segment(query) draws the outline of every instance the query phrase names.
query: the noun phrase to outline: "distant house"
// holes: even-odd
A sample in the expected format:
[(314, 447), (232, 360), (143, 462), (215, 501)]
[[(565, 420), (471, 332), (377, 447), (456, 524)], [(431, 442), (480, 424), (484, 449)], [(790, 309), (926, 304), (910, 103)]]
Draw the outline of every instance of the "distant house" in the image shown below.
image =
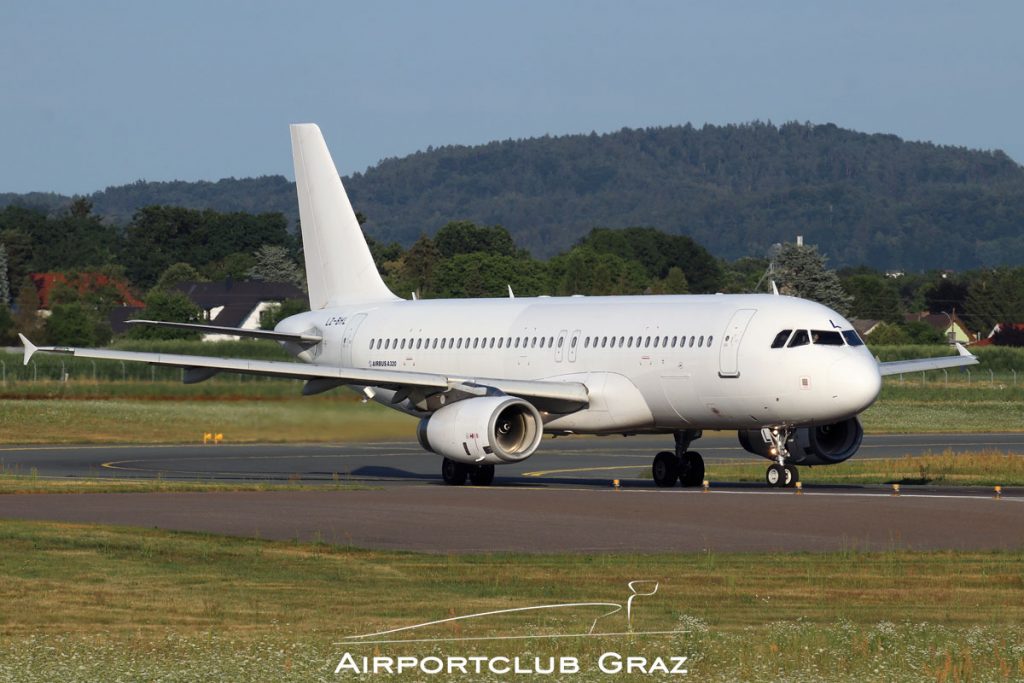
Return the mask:
[(988, 346), (992, 345), (1003, 346), (1012, 346), (1019, 347), (1024, 346), (1024, 323), (997, 323), (990, 332), (987, 337), (976, 342), (975, 346)]
[(858, 334), (862, 339), (868, 336), (877, 328), (882, 321), (870, 319), (856, 319), (850, 319), (850, 322)]
[(117, 294), (116, 303), (122, 306), (142, 307), (143, 303), (133, 296), (126, 281), (96, 272), (84, 272), (72, 274), (67, 274), (59, 272), (46, 272), (44, 273), (34, 273), (29, 276), (37, 290), (40, 310), (50, 310), (52, 296), (55, 288), (59, 285), (66, 285), (83, 295), (109, 288)]
[(974, 341), (975, 337), (958, 317), (955, 310), (951, 313), (933, 313), (925, 312), (906, 314), (905, 322), (924, 322), (943, 335), (945, 339), (965, 344)]
[[(182, 282), (173, 289), (184, 293), (202, 312), (203, 322), (213, 325), (249, 329), (259, 329), (263, 312), (288, 299), (305, 298), (305, 293), (294, 285), (287, 283), (276, 283), (260, 281), (244, 281), (236, 282), (229, 279), (219, 282)], [(236, 335), (204, 334), (203, 341), (238, 340)]]

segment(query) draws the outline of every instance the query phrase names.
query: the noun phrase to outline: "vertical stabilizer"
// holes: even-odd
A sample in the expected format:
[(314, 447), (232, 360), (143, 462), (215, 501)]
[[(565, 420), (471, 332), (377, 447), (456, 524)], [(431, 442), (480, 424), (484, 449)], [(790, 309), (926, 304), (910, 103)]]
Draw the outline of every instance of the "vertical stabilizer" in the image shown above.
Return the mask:
[(397, 298), (386, 286), (379, 274), (321, 132), (316, 124), (292, 124), (290, 128), (310, 306), (310, 310), (319, 310), (332, 305), (393, 300)]

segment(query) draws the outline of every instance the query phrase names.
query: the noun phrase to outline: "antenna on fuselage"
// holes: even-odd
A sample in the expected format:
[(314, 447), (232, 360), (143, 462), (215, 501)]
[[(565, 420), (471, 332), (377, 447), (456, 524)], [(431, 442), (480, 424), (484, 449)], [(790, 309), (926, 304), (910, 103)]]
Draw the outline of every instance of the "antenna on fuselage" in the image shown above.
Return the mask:
[(508, 285), (507, 285), (509, 297), (509, 298), (514, 300), (515, 296), (510, 284)]
[(770, 281), (772, 292), (774, 296), (779, 296), (780, 294), (778, 288), (774, 279)]

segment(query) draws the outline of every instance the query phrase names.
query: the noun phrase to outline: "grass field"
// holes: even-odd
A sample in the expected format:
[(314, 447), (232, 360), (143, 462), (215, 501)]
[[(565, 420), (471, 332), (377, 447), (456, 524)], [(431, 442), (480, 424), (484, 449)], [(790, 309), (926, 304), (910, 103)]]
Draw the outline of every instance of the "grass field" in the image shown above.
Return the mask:
[(67, 443), (177, 443), (200, 442), (205, 432), (222, 433), (227, 442), (297, 442), (362, 441), (413, 437), (416, 423), (414, 419), (373, 403), (364, 404), (339, 394), (339, 398), (310, 397), (276, 401), (204, 400), (197, 401), (40, 399), (36, 400), (0, 399), (0, 443), (14, 444)]
[[(221, 432), (231, 442), (347, 441), (413, 438), (416, 421), (374, 403), (361, 404), (349, 391), (339, 390), (322, 396), (302, 397), (296, 382), (217, 378), (197, 386), (185, 386), (173, 381), (49, 381), (9, 383), (0, 393), (0, 443), (181, 443), (199, 440), (205, 431)], [(867, 433), (995, 432), (1024, 430), (1024, 387), (983, 382), (945, 384), (933, 379), (927, 382), (888, 379), (878, 402), (860, 417)]]
[[(380, 552), (145, 530), (42, 523), (1, 522), (0, 531), (0, 680), (329, 680), (341, 653), (399, 655), (413, 654), (578, 656), (585, 672), (571, 680), (608, 680), (589, 666), (605, 650), (652, 656), (687, 655), (691, 677), (701, 680), (965, 681), (1018, 680), (1024, 675), (1024, 559), (1020, 553), (751, 554), (747, 555), (454, 556)], [(625, 602), (628, 581), (639, 579), (660, 581), (658, 594), (634, 602), (632, 627), (635, 631), (684, 630), (682, 635), (365, 646), (336, 646), (346, 636), (483, 611), (541, 604), (593, 601)], [(417, 637), (441, 638), (585, 632), (604, 610), (582, 609), (547, 613), (530, 613), (419, 631)], [(623, 612), (597, 620), (599, 633), (628, 631)]]

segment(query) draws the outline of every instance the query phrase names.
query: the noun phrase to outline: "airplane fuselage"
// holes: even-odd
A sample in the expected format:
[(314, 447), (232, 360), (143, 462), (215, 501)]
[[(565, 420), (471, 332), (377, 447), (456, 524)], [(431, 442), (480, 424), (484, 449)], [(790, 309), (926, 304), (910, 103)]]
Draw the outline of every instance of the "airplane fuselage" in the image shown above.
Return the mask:
[[(829, 423), (857, 415), (877, 398), (881, 383), (877, 362), (855, 336), (849, 322), (827, 307), (806, 300), (772, 295), (682, 295), (666, 296), (572, 297), (394, 301), (371, 305), (333, 307), (287, 318), (276, 329), (288, 332), (315, 331), (324, 341), (310, 350), (292, 349), (300, 359), (318, 364), (431, 373), (472, 379), (500, 377), (513, 379), (581, 382), (587, 386), (591, 403), (586, 409), (563, 415), (545, 414), (545, 432), (612, 433), (722, 428), (747, 429), (771, 425), (798, 426)], [(806, 332), (807, 342), (791, 346), (772, 344), (783, 330)], [(384, 391), (374, 397), (382, 403), (416, 414), (408, 404), (391, 404), (393, 393)], [(824, 334), (830, 343), (815, 343), (815, 337)]]

